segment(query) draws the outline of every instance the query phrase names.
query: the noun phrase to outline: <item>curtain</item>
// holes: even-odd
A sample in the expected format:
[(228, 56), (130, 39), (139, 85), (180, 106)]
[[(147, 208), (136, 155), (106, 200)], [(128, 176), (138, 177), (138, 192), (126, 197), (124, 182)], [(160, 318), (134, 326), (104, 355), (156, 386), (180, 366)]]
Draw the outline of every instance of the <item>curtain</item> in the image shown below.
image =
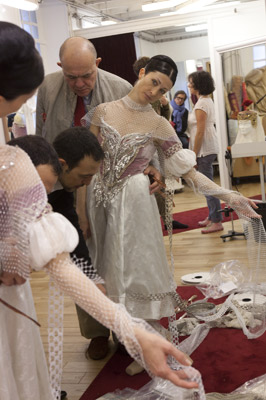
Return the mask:
[(135, 83), (136, 79), (132, 66), (136, 59), (136, 53), (133, 33), (129, 33), (125, 34), (117, 35), (112, 36), (99, 38), (91, 39), (90, 40), (94, 45), (96, 49), (98, 57), (103, 58), (99, 66), (102, 69), (112, 73), (128, 81), (133, 85)]

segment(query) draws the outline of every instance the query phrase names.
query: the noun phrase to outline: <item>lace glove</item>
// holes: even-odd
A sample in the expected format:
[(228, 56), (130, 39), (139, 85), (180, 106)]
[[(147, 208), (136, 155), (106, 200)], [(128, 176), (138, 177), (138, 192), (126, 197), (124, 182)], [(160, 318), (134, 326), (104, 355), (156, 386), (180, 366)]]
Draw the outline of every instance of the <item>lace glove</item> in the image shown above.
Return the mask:
[(182, 176), (186, 181), (189, 186), (193, 188), (194, 191), (206, 196), (208, 195), (216, 197), (222, 200), (232, 208), (236, 211), (239, 217), (246, 220), (250, 220), (250, 218), (260, 218), (260, 216), (255, 212), (253, 208), (257, 208), (255, 203), (249, 199), (243, 196), (238, 192), (233, 191), (225, 189), (216, 184), (204, 175), (197, 171), (193, 168), (187, 173)]
[[(194, 381), (200, 381), (200, 374), (192, 367), (185, 367), (191, 364), (185, 354), (181, 352), (155, 332), (145, 321), (131, 317), (122, 305), (114, 303), (99, 291), (92, 281), (91, 281), (81, 272), (79, 268), (72, 263), (67, 253), (63, 253), (51, 261), (45, 267), (60, 289), (70, 296), (74, 301), (77, 304), (101, 323), (116, 333), (118, 340), (124, 344), (130, 355), (146, 369), (151, 376), (158, 376), (170, 380), (176, 385), (188, 388), (194, 388), (198, 386)], [(186, 368), (185, 370), (173, 371), (167, 363), (167, 355), (171, 356), (180, 363), (180, 368)], [(193, 382), (187, 380), (188, 376)]]

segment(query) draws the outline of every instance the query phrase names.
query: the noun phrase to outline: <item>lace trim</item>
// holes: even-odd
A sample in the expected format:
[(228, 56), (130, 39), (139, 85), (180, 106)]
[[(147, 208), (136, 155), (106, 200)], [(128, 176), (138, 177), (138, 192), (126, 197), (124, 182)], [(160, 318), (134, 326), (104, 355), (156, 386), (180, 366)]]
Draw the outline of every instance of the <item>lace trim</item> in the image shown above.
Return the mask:
[(182, 144), (178, 142), (174, 144), (174, 145), (169, 148), (164, 152), (165, 158), (169, 158), (175, 154), (177, 152), (181, 150), (182, 150)]

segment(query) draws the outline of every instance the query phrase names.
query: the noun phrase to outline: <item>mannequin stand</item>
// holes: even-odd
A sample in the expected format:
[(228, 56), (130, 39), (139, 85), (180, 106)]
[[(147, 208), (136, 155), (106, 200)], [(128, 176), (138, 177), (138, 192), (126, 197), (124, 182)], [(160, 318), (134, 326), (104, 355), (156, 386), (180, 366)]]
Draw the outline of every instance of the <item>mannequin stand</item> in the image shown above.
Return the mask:
[(223, 209), (218, 211), (220, 212), (224, 212), (224, 213), (227, 218), (230, 214), (231, 216), (232, 230), (229, 230), (227, 234), (224, 234), (219, 237), (223, 239), (223, 242), (225, 242), (227, 238), (233, 239), (236, 237), (245, 236), (244, 232), (236, 232), (234, 229), (234, 227), (233, 214), (232, 214), (234, 210), (231, 208), (226, 207)]

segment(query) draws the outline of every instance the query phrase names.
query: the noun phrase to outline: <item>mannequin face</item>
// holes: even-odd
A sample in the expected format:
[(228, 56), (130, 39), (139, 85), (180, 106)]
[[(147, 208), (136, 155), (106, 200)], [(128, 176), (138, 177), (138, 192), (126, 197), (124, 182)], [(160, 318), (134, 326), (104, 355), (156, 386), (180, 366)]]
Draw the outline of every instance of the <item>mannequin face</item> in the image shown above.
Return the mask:
[(17, 111), (26, 101), (34, 95), (35, 91), (35, 90), (28, 94), (24, 94), (19, 96), (13, 100), (7, 100), (2, 96), (0, 96), (0, 117), (3, 117), (7, 115)]

